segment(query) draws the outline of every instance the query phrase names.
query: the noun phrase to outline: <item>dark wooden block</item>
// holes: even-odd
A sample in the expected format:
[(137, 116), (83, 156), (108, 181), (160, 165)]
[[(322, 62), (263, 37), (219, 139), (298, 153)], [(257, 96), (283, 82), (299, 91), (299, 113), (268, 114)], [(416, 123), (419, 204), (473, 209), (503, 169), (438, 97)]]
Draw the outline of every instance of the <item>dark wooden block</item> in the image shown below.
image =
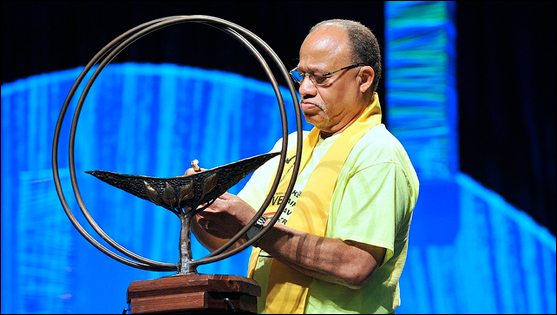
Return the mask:
[(239, 276), (226, 275), (193, 274), (195, 275), (177, 275), (151, 280), (135, 281), (128, 287), (127, 300), (130, 305), (132, 314), (149, 313), (170, 313), (175, 312), (196, 314), (205, 313), (236, 313), (253, 314), (257, 313), (257, 298), (261, 293), (261, 288), (255, 280)]

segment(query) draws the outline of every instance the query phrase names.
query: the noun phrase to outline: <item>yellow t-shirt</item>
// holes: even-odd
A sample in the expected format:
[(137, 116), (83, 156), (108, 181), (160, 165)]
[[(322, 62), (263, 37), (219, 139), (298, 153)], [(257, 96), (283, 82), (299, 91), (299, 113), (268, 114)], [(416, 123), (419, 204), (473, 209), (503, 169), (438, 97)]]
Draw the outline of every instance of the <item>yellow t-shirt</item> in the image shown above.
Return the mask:
[[(417, 200), (419, 183), (413, 167), (402, 145), (381, 123), (367, 132), (353, 148), (341, 171), (331, 200), (327, 228), (325, 236), (351, 242), (363, 243), (386, 248), (386, 254), (383, 263), (370, 280), (361, 290), (355, 290), (316, 279), (312, 283), (309, 290), (305, 313), (390, 313), (401, 304), (398, 283), (406, 257), (409, 230), (413, 209)], [(268, 183), (272, 180), (278, 164), (278, 156), (264, 165), (255, 172), (239, 195), (243, 199), (256, 209), (262, 205), (267, 193)], [(295, 133), (289, 137), (289, 146), (295, 146)], [(313, 157), (308, 163), (317, 164), (322, 155)], [(262, 279), (261, 269), (256, 269), (255, 279)], [(298, 182), (305, 178), (301, 173), (293, 190), (298, 189)], [(280, 141), (274, 146), (273, 151), (279, 151)]]

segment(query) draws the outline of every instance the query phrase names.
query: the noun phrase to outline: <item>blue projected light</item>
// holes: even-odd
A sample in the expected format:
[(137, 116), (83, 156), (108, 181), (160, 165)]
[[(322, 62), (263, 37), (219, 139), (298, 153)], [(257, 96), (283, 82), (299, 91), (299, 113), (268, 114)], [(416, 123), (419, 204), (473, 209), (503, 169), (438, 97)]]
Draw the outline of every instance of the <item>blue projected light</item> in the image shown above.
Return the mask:
[(458, 126), (455, 72), (456, 62), (454, 14), (458, 3), (451, 1), (386, 1), (385, 5), (386, 71), (386, 97), (389, 108), (388, 127), (406, 148), (420, 178), (420, 191), (410, 231), (407, 261), (400, 280), (401, 304), (396, 313), (555, 313), (555, 237), (521, 211), (512, 207), (496, 194), (476, 183), (458, 169)]
[[(229, 73), (166, 64), (160, 65), (128, 63), (108, 66), (96, 81), (88, 95), (81, 113), (76, 134), (75, 156), (77, 179), (85, 205), (99, 226), (115, 241), (138, 255), (161, 262), (176, 263), (179, 256), (178, 246), (180, 222), (171, 212), (101, 182), (84, 172), (88, 170), (104, 170), (128, 174), (167, 177), (182, 175), (193, 159), (199, 159), (201, 167), (211, 168), (268, 152), (282, 135), (281, 117), (277, 99), (271, 84)], [(2, 86), (2, 212), (2, 312), (74, 313), (82, 311), (100, 313), (119, 313), (125, 306), (127, 288), (131, 281), (158, 278), (176, 272), (154, 272), (135, 269), (115, 261), (92, 246), (75, 230), (64, 213), (54, 187), (50, 155), (56, 120), (69, 90), (82, 69), (74, 69), (56, 73), (41, 75)], [(199, 266), (199, 273), (246, 275), (249, 250), (215, 263)], [(66, 143), (61, 143), (58, 151), (63, 192), (67, 195), (72, 193), (69, 177)], [(288, 117), (295, 117), (290, 91), (281, 88)], [(210, 253), (194, 239), (192, 249), (195, 260), (206, 256)], [(236, 194), (247, 180), (249, 176), (228, 191)], [(296, 131), (296, 119), (288, 119), (288, 131)], [(61, 139), (68, 139), (69, 121), (63, 128)], [(96, 232), (86, 224), (82, 224), (90, 235), (96, 236)], [(77, 210), (72, 210), (81, 223), (86, 223)], [(75, 202), (69, 208), (77, 209)], [(311, 128), (304, 122), (304, 129)]]

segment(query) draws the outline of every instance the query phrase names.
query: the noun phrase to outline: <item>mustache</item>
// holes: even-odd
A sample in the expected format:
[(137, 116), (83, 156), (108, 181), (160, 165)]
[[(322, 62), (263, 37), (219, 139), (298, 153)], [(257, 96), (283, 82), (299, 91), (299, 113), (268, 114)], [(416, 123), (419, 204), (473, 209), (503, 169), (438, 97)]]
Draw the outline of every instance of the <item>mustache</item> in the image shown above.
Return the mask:
[(311, 101), (302, 100), (301, 103), (304, 104), (304, 103), (307, 104), (311, 104), (319, 108), (324, 111), (326, 111), (326, 108), (323, 103)]

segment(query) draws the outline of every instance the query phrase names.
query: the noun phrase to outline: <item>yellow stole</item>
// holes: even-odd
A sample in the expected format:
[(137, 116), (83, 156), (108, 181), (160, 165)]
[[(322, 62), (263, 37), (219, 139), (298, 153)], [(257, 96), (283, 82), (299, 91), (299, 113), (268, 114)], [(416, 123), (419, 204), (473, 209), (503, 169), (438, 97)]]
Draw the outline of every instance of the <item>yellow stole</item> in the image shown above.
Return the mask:
[[(381, 123), (381, 110), (377, 93), (375, 93), (373, 102), (365, 110), (359, 118), (341, 133), (318, 164), (308, 180), (298, 200), (286, 225), (294, 229), (320, 236), (325, 236), (331, 199), (339, 173), (353, 147), (368, 130)], [(274, 258), (271, 264), (266, 301), (265, 314), (300, 314), (304, 311), (308, 290), (313, 278), (303, 274), (291, 268)], [(284, 196), (283, 202), (287, 202), (287, 198), (284, 194), (291, 178), (296, 148), (294, 146), (288, 153), (283, 175), (274, 197)], [(306, 166), (319, 139), (319, 129), (313, 128), (304, 140), (300, 168), (300, 172)], [(260, 251), (258, 247), (253, 247), (248, 266), (248, 277), (253, 278), (254, 273)], [(279, 207), (278, 203), (268, 207), (265, 213), (267, 215), (273, 215)]]

